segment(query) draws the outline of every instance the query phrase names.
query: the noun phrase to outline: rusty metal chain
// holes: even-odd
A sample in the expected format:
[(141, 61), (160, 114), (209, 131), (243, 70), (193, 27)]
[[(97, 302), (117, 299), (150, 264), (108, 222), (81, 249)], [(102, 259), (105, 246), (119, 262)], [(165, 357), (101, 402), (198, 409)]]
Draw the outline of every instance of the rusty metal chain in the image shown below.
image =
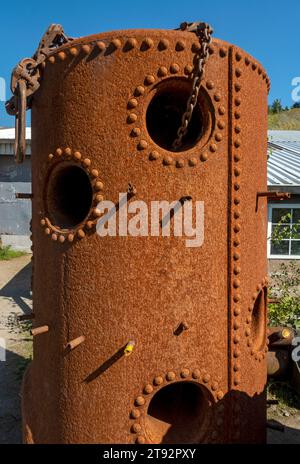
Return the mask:
[(179, 149), (182, 145), (183, 139), (187, 132), (197, 101), (202, 81), (204, 77), (205, 69), (205, 65), (209, 58), (209, 47), (212, 41), (212, 36), (213, 30), (209, 24), (201, 22), (191, 23), (185, 23), (180, 24), (180, 30), (193, 32), (197, 35), (199, 42), (199, 49), (196, 53), (194, 64), (192, 90), (187, 102), (186, 109), (182, 117), (181, 125), (178, 130), (176, 139), (174, 141), (172, 146), (175, 151)]
[(32, 95), (36, 92), (40, 85), (40, 65), (44, 62), (51, 51), (57, 48), (73, 39), (67, 37), (64, 33), (62, 26), (58, 24), (51, 24), (43, 36), (35, 53), (32, 58), (25, 58), (20, 61), (12, 71), (11, 82), (11, 89), (13, 96), (5, 103), (5, 107), (8, 114), (15, 116), (15, 162), (20, 163), (24, 162), (26, 151), (26, 137), (25, 133), (26, 127), (26, 110), (31, 107)]

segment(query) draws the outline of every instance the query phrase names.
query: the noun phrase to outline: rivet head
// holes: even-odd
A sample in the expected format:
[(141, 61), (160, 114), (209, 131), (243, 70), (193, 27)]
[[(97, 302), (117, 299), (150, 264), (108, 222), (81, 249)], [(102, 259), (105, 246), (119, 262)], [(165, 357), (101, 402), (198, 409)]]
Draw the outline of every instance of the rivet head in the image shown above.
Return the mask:
[(57, 234), (53, 233), (52, 232), (51, 238), (53, 241), (57, 241), (58, 237)]
[(166, 67), (165, 66), (161, 66), (158, 70), (158, 75), (159, 77), (163, 77), (167, 75), (168, 73), (168, 71)]
[(221, 100), (221, 96), (220, 93), (216, 93), (214, 96), (214, 100), (217, 102), (219, 102)]
[(127, 105), (128, 109), (132, 109), (134, 108), (138, 105), (138, 101), (134, 98), (133, 98), (129, 100)]
[(74, 235), (73, 234), (69, 234), (67, 238), (69, 242), (73, 242), (74, 239)]
[(235, 56), (237, 61), (240, 61), (242, 58), (242, 56), (240, 52), (236, 52), (236, 55)]
[(131, 136), (134, 137), (136, 137), (140, 135), (141, 133), (141, 129), (139, 128), (133, 128), (131, 132)]
[(145, 400), (143, 396), (138, 396), (135, 401), (135, 403), (137, 406), (141, 406), (145, 404)]
[(48, 161), (53, 161), (51, 160), (55, 157), (54, 156), (53, 154), (49, 154), (48, 157)]
[(241, 227), (239, 223), (237, 223), (236, 225), (235, 223), (233, 230), (234, 228), (234, 232), (236, 232), (236, 233), (240, 231), (241, 229)]
[(90, 159), (86, 158), (83, 160), (83, 164), (85, 167), (89, 167), (91, 163)]
[(248, 66), (250, 64), (250, 60), (246, 55), (245, 60), (245, 64)]
[(195, 369), (194, 371), (193, 369), (192, 376), (195, 380), (196, 379), (200, 378), (201, 373), (199, 369)]
[(208, 156), (206, 152), (202, 152), (204, 153), (201, 153), (200, 158), (200, 160), (204, 162), (205, 161), (208, 159)]
[(235, 348), (233, 351), (233, 356), (236, 358), (240, 357), (241, 352), (240, 351), (238, 348)]
[(136, 419), (140, 417), (140, 411), (137, 409), (132, 409), (130, 414), (132, 418)]
[(241, 158), (240, 153), (236, 153), (235, 155), (234, 153), (234, 160), (235, 162), (239, 162)]
[(184, 163), (185, 164), (183, 159), (178, 159), (176, 162), (176, 166), (177, 168), (181, 168), (184, 167)]
[(129, 48), (131, 48), (131, 49), (136, 47), (138, 43), (136, 39), (132, 37), (133, 38), (129, 38), (126, 43)]
[(214, 381), (214, 382), (211, 383), (211, 389), (214, 391), (216, 391), (218, 387), (218, 383)]
[(137, 96), (142, 96), (144, 94), (145, 90), (145, 88), (144, 87), (140, 85), (141, 86), (137, 86), (134, 92), (134, 95)]
[(235, 334), (233, 338), (234, 345), (235, 344), (236, 344), (240, 343), (241, 337), (237, 334)]
[(63, 152), (64, 151), (60, 148), (57, 148), (56, 151), (56, 155), (58, 156), (62, 156)]
[(235, 131), (238, 135), (241, 131), (241, 128), (238, 124), (236, 125), (235, 126)]
[(218, 142), (222, 141), (222, 134), (218, 133), (216, 133), (215, 136), (215, 140)]
[(142, 139), (143, 140), (140, 140), (137, 146), (138, 150), (142, 150), (146, 149), (148, 145), (147, 141)]
[(103, 195), (99, 194), (97, 194), (95, 198), (96, 202), (98, 203), (102, 202), (104, 198)]
[(97, 218), (101, 216), (101, 211), (96, 208), (94, 208), (93, 211), (93, 215), (96, 219)]
[(117, 49), (121, 48), (122, 45), (121, 40), (116, 38), (117, 39), (113, 39), (111, 42), (111, 43), (115, 49)]
[(237, 78), (238, 76), (238, 78), (242, 75), (242, 71), (238, 68), (235, 70), (235, 74)]
[(176, 376), (174, 372), (172, 371), (171, 371), (166, 374), (166, 378), (168, 381), (172, 381), (174, 380)]
[(241, 144), (241, 141), (238, 139), (237, 138), (234, 142), (234, 146), (237, 148), (239, 148)]
[(91, 171), (91, 175), (94, 177), (98, 177), (99, 175), (99, 171), (96, 169), (92, 169)]
[(136, 423), (132, 425), (131, 430), (134, 433), (138, 433), (140, 432), (142, 428), (140, 424)]
[(129, 114), (127, 118), (127, 122), (130, 124), (135, 122), (137, 119), (137, 115), (134, 113), (130, 113), (132, 114)]
[(156, 376), (153, 381), (154, 385), (158, 386), (162, 384), (163, 382), (163, 378), (160, 376)]
[(188, 377), (190, 373), (189, 369), (185, 368), (183, 368), (180, 373), (181, 377), (184, 378)]
[(46, 223), (45, 219), (41, 219), (40, 222), (40, 224), (43, 228), (46, 224)]
[(241, 296), (239, 294), (235, 294), (233, 297), (233, 301), (235, 302), (239, 302), (241, 300)]
[(240, 321), (239, 320), (235, 320), (233, 324), (233, 326), (234, 330), (238, 330), (240, 327)]
[(236, 275), (240, 274), (241, 270), (240, 266), (235, 265), (233, 271), (235, 275)]
[(71, 47), (70, 50), (69, 49), (71, 55), (73, 56), (77, 56), (78, 54), (78, 49), (75, 47)]
[(94, 225), (94, 222), (92, 221), (87, 221), (86, 226), (88, 229), (92, 229)]
[(164, 50), (168, 48), (169, 46), (169, 41), (167, 39), (163, 39), (159, 42), (158, 47), (159, 50)]
[(240, 379), (240, 375), (237, 373), (235, 373), (234, 380), (234, 384), (235, 386), (239, 385), (241, 380)]
[(224, 397), (224, 393), (222, 391), (218, 391), (217, 394), (217, 399), (220, 400)]
[(97, 47), (101, 52), (105, 50), (106, 46), (104, 42), (102, 41), (97, 41), (96, 44)]
[(214, 82), (212, 81), (207, 81), (206, 83), (206, 87), (210, 90), (214, 88)]
[(183, 51), (185, 48), (185, 42), (181, 40), (178, 40), (176, 44), (175, 49), (177, 51)]
[(235, 307), (234, 310), (234, 316), (239, 316), (241, 312), (241, 309), (239, 307)]
[(208, 374), (204, 374), (202, 378), (202, 379), (204, 383), (208, 383), (210, 380), (210, 375)]
[(236, 99), (235, 97), (235, 104), (236, 106), (240, 106), (241, 102), (241, 100), (238, 96)]
[(252, 64), (252, 69), (255, 70), (257, 69), (257, 64), (255, 63)]
[(241, 115), (240, 112), (236, 111), (235, 110), (234, 115), (235, 119), (240, 119)]
[(167, 166), (170, 166), (173, 162), (172, 158), (169, 156), (165, 156), (163, 160), (163, 164)]
[(149, 159), (153, 161), (158, 159), (159, 158), (159, 154), (158, 152), (154, 150), (155, 151), (152, 151), (149, 155)]
[(233, 281), (233, 284), (234, 288), (239, 288), (241, 284), (241, 283), (240, 279), (235, 278)]
[(248, 336), (251, 334), (251, 330), (248, 326), (245, 330), (245, 335)]
[(184, 69), (184, 73), (187, 75), (190, 75), (193, 71), (193, 66), (191, 65), (186, 65)]
[(143, 390), (145, 394), (151, 394), (153, 392), (153, 388), (151, 384), (147, 384), (146, 386), (145, 384), (144, 390)]
[(222, 47), (221, 47), (219, 51), (220, 56), (223, 58), (227, 56), (227, 52), (226, 48)]
[(55, 62), (55, 57), (54, 56), (50, 56), (48, 59), (48, 61), (52, 64), (56, 63)]
[(154, 83), (155, 81), (155, 77), (152, 75), (147, 75), (145, 78), (145, 83), (146, 85), (150, 85)]
[(189, 159), (189, 165), (193, 167), (194, 166), (197, 164), (197, 159), (194, 157), (193, 157)]
[(71, 148), (67, 147), (68, 148), (65, 148), (64, 152), (66, 156), (71, 156), (72, 155), (72, 151)]
[(218, 111), (220, 115), (224, 115), (226, 111), (225, 108), (226, 107), (220, 106), (218, 110)]
[(62, 61), (64, 61), (66, 58), (66, 53), (64, 51), (60, 51), (58, 54), (59, 59)]
[(210, 151), (212, 152), (216, 152), (217, 148), (216, 144), (212, 143), (211, 145), (210, 143)]
[(221, 128), (221, 130), (225, 128), (225, 122), (220, 120), (221, 121), (218, 121), (217, 125), (220, 130)]
[(234, 87), (236, 92), (239, 92), (241, 89), (241, 84), (237, 83), (236, 83)]
[(81, 158), (81, 153), (78, 151), (77, 150), (74, 154), (74, 158), (77, 160), (80, 160)]
[(90, 46), (86, 44), (87, 45), (83, 45), (82, 48), (83, 53), (87, 55), (90, 53), (91, 48)]
[(240, 198), (239, 197), (235, 197), (234, 199), (234, 203), (235, 205), (239, 205), (240, 203)]
[(146, 442), (145, 437), (141, 435), (139, 435), (136, 440), (136, 443), (139, 444), (145, 444)]
[(84, 238), (86, 234), (85, 233), (82, 229), (78, 229), (77, 232), (77, 236), (80, 238)]
[(94, 189), (97, 191), (99, 191), (103, 189), (104, 185), (101, 181), (97, 181), (95, 184)]
[(240, 258), (240, 253), (236, 251), (233, 253), (233, 256), (234, 260), (239, 260)]
[(63, 235), (59, 235), (58, 239), (60, 243), (64, 243), (65, 241), (65, 236)]
[(180, 69), (179, 65), (176, 63), (174, 63), (170, 65), (170, 72), (174, 74), (178, 73)]
[(154, 43), (152, 39), (147, 37), (147, 38), (144, 39), (142, 43), (141, 49), (143, 50), (150, 49), (152, 46), (153, 48)]

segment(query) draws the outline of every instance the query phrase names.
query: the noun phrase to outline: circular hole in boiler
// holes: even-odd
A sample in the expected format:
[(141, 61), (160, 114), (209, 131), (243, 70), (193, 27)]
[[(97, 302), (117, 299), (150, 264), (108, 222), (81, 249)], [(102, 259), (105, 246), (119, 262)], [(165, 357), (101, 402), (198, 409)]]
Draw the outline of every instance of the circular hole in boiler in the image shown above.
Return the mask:
[(93, 192), (90, 180), (88, 175), (81, 167), (73, 165), (63, 165), (54, 170), (51, 174), (48, 185), (47, 195), (47, 207), (49, 218), (53, 225), (57, 226), (62, 229), (70, 229), (83, 222), (89, 213), (92, 204), (93, 196)]
[(253, 346), (255, 350), (259, 351), (263, 349), (265, 343), (266, 333), (266, 309), (267, 291), (264, 287), (259, 293), (255, 301), (252, 313), (251, 328), (251, 334)]
[(176, 382), (161, 389), (154, 395), (149, 405), (146, 418), (146, 431), (152, 443), (164, 443), (168, 444), (177, 443), (200, 443), (208, 429), (211, 416), (211, 403), (208, 390), (197, 384), (190, 382)]
[(154, 94), (148, 106), (146, 114), (146, 121), (148, 133), (154, 142), (159, 146), (170, 151), (183, 151), (191, 148), (197, 144), (200, 139), (206, 139), (212, 130), (212, 112), (210, 100), (205, 90), (201, 87), (198, 97), (186, 135), (182, 138), (182, 145), (177, 150), (172, 146), (177, 137), (177, 133), (182, 123), (182, 117), (186, 109), (188, 100), (191, 93), (192, 86), (192, 82), (187, 79), (174, 78), (165, 81), (158, 85), (154, 90)]

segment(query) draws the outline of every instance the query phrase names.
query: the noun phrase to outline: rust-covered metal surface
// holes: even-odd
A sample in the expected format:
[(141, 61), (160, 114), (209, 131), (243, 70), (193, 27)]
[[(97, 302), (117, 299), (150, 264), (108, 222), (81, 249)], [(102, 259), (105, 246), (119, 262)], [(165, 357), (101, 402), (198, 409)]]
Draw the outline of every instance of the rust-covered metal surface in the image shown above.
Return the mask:
[[(219, 40), (213, 40), (200, 95), (194, 131), (183, 150), (176, 153), (169, 148), (163, 100), (166, 96), (176, 108), (177, 101), (185, 102), (189, 94), (194, 53), (198, 45), (196, 36), (189, 31), (132, 30), (106, 33), (74, 40), (50, 54), (43, 66), (41, 86), (34, 96), (32, 107), (33, 231), (34, 255), (34, 328), (41, 328), (34, 335), (34, 359), (24, 378), (23, 389), (24, 440), (28, 443), (238, 443), (243, 442), (260, 443), (265, 441), (266, 323), (267, 266), (266, 262), (267, 198), (257, 198), (257, 193), (266, 190), (267, 116), (267, 96), (269, 81), (261, 65), (241, 49)], [(204, 203), (204, 243), (201, 247), (186, 248), (185, 237), (101, 237), (96, 233), (97, 205), (102, 199), (118, 202), (120, 192), (126, 192), (129, 184), (135, 187), (135, 198), (149, 204), (153, 200), (174, 200), (189, 196)]]

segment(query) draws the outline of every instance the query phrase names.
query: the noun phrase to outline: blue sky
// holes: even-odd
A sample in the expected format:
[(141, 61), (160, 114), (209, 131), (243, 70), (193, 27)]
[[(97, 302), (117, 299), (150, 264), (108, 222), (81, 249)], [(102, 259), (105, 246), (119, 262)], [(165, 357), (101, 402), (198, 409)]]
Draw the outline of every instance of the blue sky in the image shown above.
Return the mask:
[[(7, 96), (9, 96), (10, 73), (15, 64), (22, 58), (33, 54), (42, 35), (50, 23), (62, 23), (67, 35), (75, 37), (108, 30), (134, 28), (160, 28), (173, 29), (183, 21), (203, 20), (213, 25), (215, 37), (234, 43), (243, 48), (263, 64), (271, 79), (270, 102), (279, 97), (283, 104), (289, 106), (293, 103), (291, 97), (292, 86), (291, 82), (294, 77), (300, 76), (299, 43), (299, 22), (300, 4), (299, 0), (288, 0), (284, 2), (265, 0), (228, 0), (224, 1), (178, 0), (125, 1), (113, 0), (104, 2), (92, 0), (86, 1), (67, 0), (60, 2), (33, 0), (29, 2), (16, 0), (12, 2), (5, 1), (1, 5), (1, 15), (0, 42), (1, 46), (0, 75), (7, 83)], [(3, 102), (0, 102), (0, 126), (13, 126), (13, 118), (6, 115)]]

